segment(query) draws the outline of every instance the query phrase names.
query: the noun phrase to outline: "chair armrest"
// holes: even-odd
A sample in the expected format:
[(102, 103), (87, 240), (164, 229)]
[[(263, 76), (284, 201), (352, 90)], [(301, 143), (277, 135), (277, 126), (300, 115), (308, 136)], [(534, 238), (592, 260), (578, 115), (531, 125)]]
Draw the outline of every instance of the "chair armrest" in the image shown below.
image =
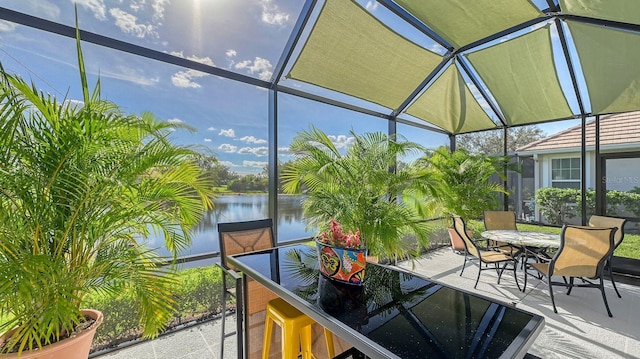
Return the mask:
[(234, 270), (229, 268), (225, 268), (221, 263), (215, 263), (220, 269), (228, 275), (230, 275), (234, 280), (238, 281), (242, 279), (242, 277)]
[(490, 242), (491, 240), (487, 238), (481, 238), (477, 239), (471, 239), (476, 245), (479, 249), (486, 250), (491, 250), (495, 248), (495, 247), (492, 246)]

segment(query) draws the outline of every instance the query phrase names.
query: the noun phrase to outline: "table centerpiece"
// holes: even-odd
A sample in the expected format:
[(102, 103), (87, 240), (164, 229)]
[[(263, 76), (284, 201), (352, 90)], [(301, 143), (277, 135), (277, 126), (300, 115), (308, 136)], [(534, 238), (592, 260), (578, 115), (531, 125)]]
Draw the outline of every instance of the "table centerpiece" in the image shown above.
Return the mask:
[(360, 238), (360, 231), (345, 233), (341, 225), (336, 220), (331, 219), (330, 227), (329, 231), (320, 233), (316, 238), (316, 243), (317, 247), (320, 272), (327, 277), (333, 280), (340, 282), (357, 285), (362, 285), (364, 281), (366, 262), (367, 250)]

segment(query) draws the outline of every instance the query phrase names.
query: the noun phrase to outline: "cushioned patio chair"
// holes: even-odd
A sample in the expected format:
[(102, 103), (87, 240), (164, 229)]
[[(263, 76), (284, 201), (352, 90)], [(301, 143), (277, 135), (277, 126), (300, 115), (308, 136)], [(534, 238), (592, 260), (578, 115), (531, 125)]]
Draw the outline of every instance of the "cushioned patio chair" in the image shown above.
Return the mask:
[(621, 298), (621, 296), (618, 290), (613, 277), (611, 265), (611, 261), (613, 254), (615, 250), (622, 242), (624, 238), (624, 226), (627, 220), (625, 219), (604, 216), (592, 215), (589, 221), (589, 226), (596, 227), (608, 227), (617, 228), (614, 237), (614, 248), (606, 262), (604, 267), (605, 272), (609, 277), (611, 282), (618, 297)]
[[(492, 230), (517, 230), (515, 212), (511, 211), (485, 211), (483, 216), (485, 228), (487, 231)], [(492, 249), (497, 250), (505, 254), (512, 256), (520, 249), (516, 246), (511, 245), (505, 242), (489, 240), (488, 247)]]
[[(512, 256), (499, 252), (490, 250), (486, 251), (479, 249), (475, 243), (467, 234), (465, 221), (459, 216), (452, 216), (455, 230), (462, 239), (465, 247), (465, 256), (463, 265), (460, 276), (463, 274), (467, 261), (472, 262), (477, 260), (479, 269), (474, 288), (476, 288), (482, 271), (493, 268), (488, 267), (482, 268), (483, 263), (487, 265), (493, 264), (498, 273), (498, 285), (499, 283), (503, 272), (508, 264), (512, 264), (514, 277), (519, 290), (520, 288), (516, 274), (516, 261)], [(503, 264), (501, 268), (498, 265)]]
[[(248, 252), (272, 248), (274, 247), (273, 226), (272, 218), (259, 220), (241, 222), (223, 223), (218, 223), (218, 229), (220, 249), (220, 263), (218, 263), (222, 271), (222, 317), (220, 351), (220, 358), (223, 359), (224, 345), (224, 341), (226, 337), (233, 335), (237, 335), (237, 348), (238, 358), (243, 357), (243, 340), (242, 336), (243, 332), (242, 295), (242, 278), (227, 262), (227, 256)], [(236, 298), (236, 324), (236, 332), (225, 333), (226, 306), (227, 300), (231, 297)], [(228, 277), (232, 278), (234, 284), (230, 289), (227, 285)]]
[[(601, 292), (608, 315), (612, 317), (605, 294), (603, 282), (604, 266), (614, 247), (614, 234), (617, 228), (586, 227), (565, 225), (562, 230), (560, 247), (554, 256), (549, 262), (539, 263), (531, 263), (530, 267), (546, 277), (554, 312), (557, 313), (553, 292), (553, 284), (559, 284), (568, 288), (567, 295), (571, 293), (572, 287), (586, 287), (599, 288)], [(555, 276), (562, 276), (564, 282), (555, 282), (551, 279)], [(582, 284), (574, 284), (575, 277), (585, 279)], [(600, 281), (595, 284), (585, 278)], [(566, 284), (566, 277), (570, 279)]]

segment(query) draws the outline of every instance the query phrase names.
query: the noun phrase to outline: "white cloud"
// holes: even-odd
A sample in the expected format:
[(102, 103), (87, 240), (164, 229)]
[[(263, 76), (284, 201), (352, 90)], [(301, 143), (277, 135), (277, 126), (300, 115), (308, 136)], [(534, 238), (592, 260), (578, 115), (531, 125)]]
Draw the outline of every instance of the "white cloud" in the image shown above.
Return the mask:
[(285, 12), (279, 10), (279, 7), (270, 0), (261, 0), (262, 6), (262, 14), (261, 18), (263, 22), (272, 25), (282, 25), (288, 22), (289, 18), (289, 14)]
[(237, 150), (237, 146), (234, 146), (230, 144), (220, 144), (222, 145), (218, 146), (218, 150), (219, 150), (226, 153), (235, 153)]
[(180, 119), (176, 118), (174, 118), (167, 120), (168, 123), (175, 124), (180, 124), (184, 123), (184, 121)]
[(146, 0), (131, 0), (131, 4), (129, 5), (132, 11), (137, 12), (144, 9), (144, 7)]
[(267, 81), (271, 79), (273, 66), (269, 60), (259, 57), (255, 57), (254, 61), (250, 60), (245, 60), (238, 63), (233, 66), (237, 69), (245, 69), (251, 74), (258, 73), (258, 77), (262, 80)]
[(144, 38), (149, 35), (152, 36), (157, 37), (157, 33), (154, 25), (150, 24), (141, 24), (137, 23), (137, 17), (118, 8), (113, 8), (108, 11), (115, 19), (115, 24), (122, 32), (133, 35), (139, 38)]
[(153, 18), (156, 22), (157, 21), (164, 19), (165, 6), (170, 3), (170, 0), (153, 0), (152, 5), (153, 11), (154, 9)]
[[(211, 75), (200, 71), (189, 69), (190, 70), (180, 71), (171, 76), (171, 80), (174, 86), (184, 88), (199, 88), (202, 86), (193, 80)], [(204, 57), (190, 56), (186, 59), (206, 64), (211, 66), (215, 66), (213, 60), (209, 57)], [(182, 51), (178, 52), (170, 52), (171, 55), (180, 57), (185, 58), (185, 57)]]
[(291, 152), (289, 147), (280, 147), (276, 150), (278, 151), (278, 156), (283, 157), (289, 157), (293, 156), (293, 153)]
[(239, 154), (252, 154), (259, 157), (267, 156), (268, 154), (268, 147), (257, 147), (253, 148), (249, 147), (243, 147), (236, 152)]
[(0, 20), (0, 32), (9, 32), (14, 31), (17, 26), (15, 23), (9, 22), (4, 20)]
[(226, 129), (221, 129), (218, 135), (226, 137), (235, 137), (235, 132), (233, 129), (229, 129), (225, 130)]
[(103, 0), (75, 0), (74, 2), (84, 8), (89, 10), (93, 13), (96, 18), (103, 21), (106, 20), (106, 7)]
[(366, 9), (370, 11), (375, 11), (378, 7), (378, 3), (375, 1), (368, 1), (366, 5)]
[(239, 166), (230, 161), (219, 161), (219, 165), (220, 164), (227, 167), (236, 167)]
[(157, 84), (159, 81), (159, 77), (151, 78), (147, 77), (137, 69), (122, 65), (118, 65), (120, 66), (116, 66), (114, 70), (107, 68), (100, 71), (100, 76), (122, 80), (145, 86), (149, 86)]
[(245, 161), (247, 160), (243, 161), (243, 166), (248, 167), (257, 167), (261, 168), (265, 167), (268, 163), (269, 162), (255, 161)]
[(207, 131), (214, 131), (217, 129), (214, 127), (211, 127), (207, 128)]
[(190, 80), (195, 77), (203, 77), (201, 76), (196, 76), (195, 72), (196, 73), (200, 74), (202, 73), (192, 70), (185, 71), (181, 71), (171, 76), (171, 81), (174, 86), (182, 88), (199, 88), (202, 86), (196, 82)]
[(236, 50), (230, 49), (226, 51), (225, 55), (228, 57), (235, 57), (237, 54)]
[[(25, 7), (27, 9), (24, 12), (34, 16), (43, 17), (48, 19), (59, 20), (60, 10), (59, 6), (48, 1), (38, 0), (20, 0), (20, 5)], [(5, 3), (8, 1), (4, 1)]]
[(350, 136), (342, 135), (336, 135), (338, 136), (332, 135), (328, 135), (329, 139), (333, 142), (337, 149), (338, 148), (345, 148), (354, 142), (355, 138)]
[(261, 139), (259, 139), (253, 136), (243, 136), (245, 137), (241, 137), (239, 140), (247, 143), (260, 144), (266, 144), (267, 142), (267, 140)]
[(212, 139), (210, 138), (204, 138), (204, 142), (212, 142)]

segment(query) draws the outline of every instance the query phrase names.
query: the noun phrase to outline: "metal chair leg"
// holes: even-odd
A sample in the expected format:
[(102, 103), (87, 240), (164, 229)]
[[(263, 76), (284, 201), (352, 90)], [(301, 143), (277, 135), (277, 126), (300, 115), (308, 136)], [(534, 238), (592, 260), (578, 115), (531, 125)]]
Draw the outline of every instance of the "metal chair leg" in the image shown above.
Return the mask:
[(480, 275), (481, 275), (482, 267), (482, 262), (479, 262), (479, 266), (477, 278), (474, 286), (474, 290), (476, 288), (479, 281)]
[(552, 286), (551, 276), (547, 276), (549, 289), (554, 313), (558, 314), (557, 309), (555, 303)]
[(615, 281), (613, 277), (612, 271), (610, 263), (609, 262), (607, 267), (608, 271), (608, 274), (611, 282), (616, 293), (618, 297), (618, 298), (622, 298), (617, 288)]
[(609, 308), (604, 289), (603, 280), (603, 276), (601, 275), (600, 277), (599, 288), (601, 292), (604, 302), (607, 312), (609, 317), (613, 317), (611, 312)]
[(462, 269), (460, 275), (461, 277), (463, 273), (466, 265), (467, 259), (467, 254), (465, 251), (465, 255)]
[[(570, 295), (571, 292), (574, 285), (574, 277), (570, 277), (569, 279), (568, 290), (566, 294), (569, 295)], [(566, 284), (566, 280), (565, 278), (565, 282)], [(564, 280), (564, 277), (563, 278)]]
[[(517, 267), (517, 262), (514, 260), (512, 264), (513, 268), (514, 279), (516, 283), (517, 287), (520, 292), (521, 289), (519, 283), (517, 279), (516, 271)], [(525, 279), (526, 277), (526, 272), (525, 274)]]
[(227, 294), (226, 281), (226, 277), (224, 271), (222, 271), (222, 317), (221, 330), (220, 353), (220, 358), (223, 359), (224, 357), (224, 348), (225, 330), (226, 308)]

